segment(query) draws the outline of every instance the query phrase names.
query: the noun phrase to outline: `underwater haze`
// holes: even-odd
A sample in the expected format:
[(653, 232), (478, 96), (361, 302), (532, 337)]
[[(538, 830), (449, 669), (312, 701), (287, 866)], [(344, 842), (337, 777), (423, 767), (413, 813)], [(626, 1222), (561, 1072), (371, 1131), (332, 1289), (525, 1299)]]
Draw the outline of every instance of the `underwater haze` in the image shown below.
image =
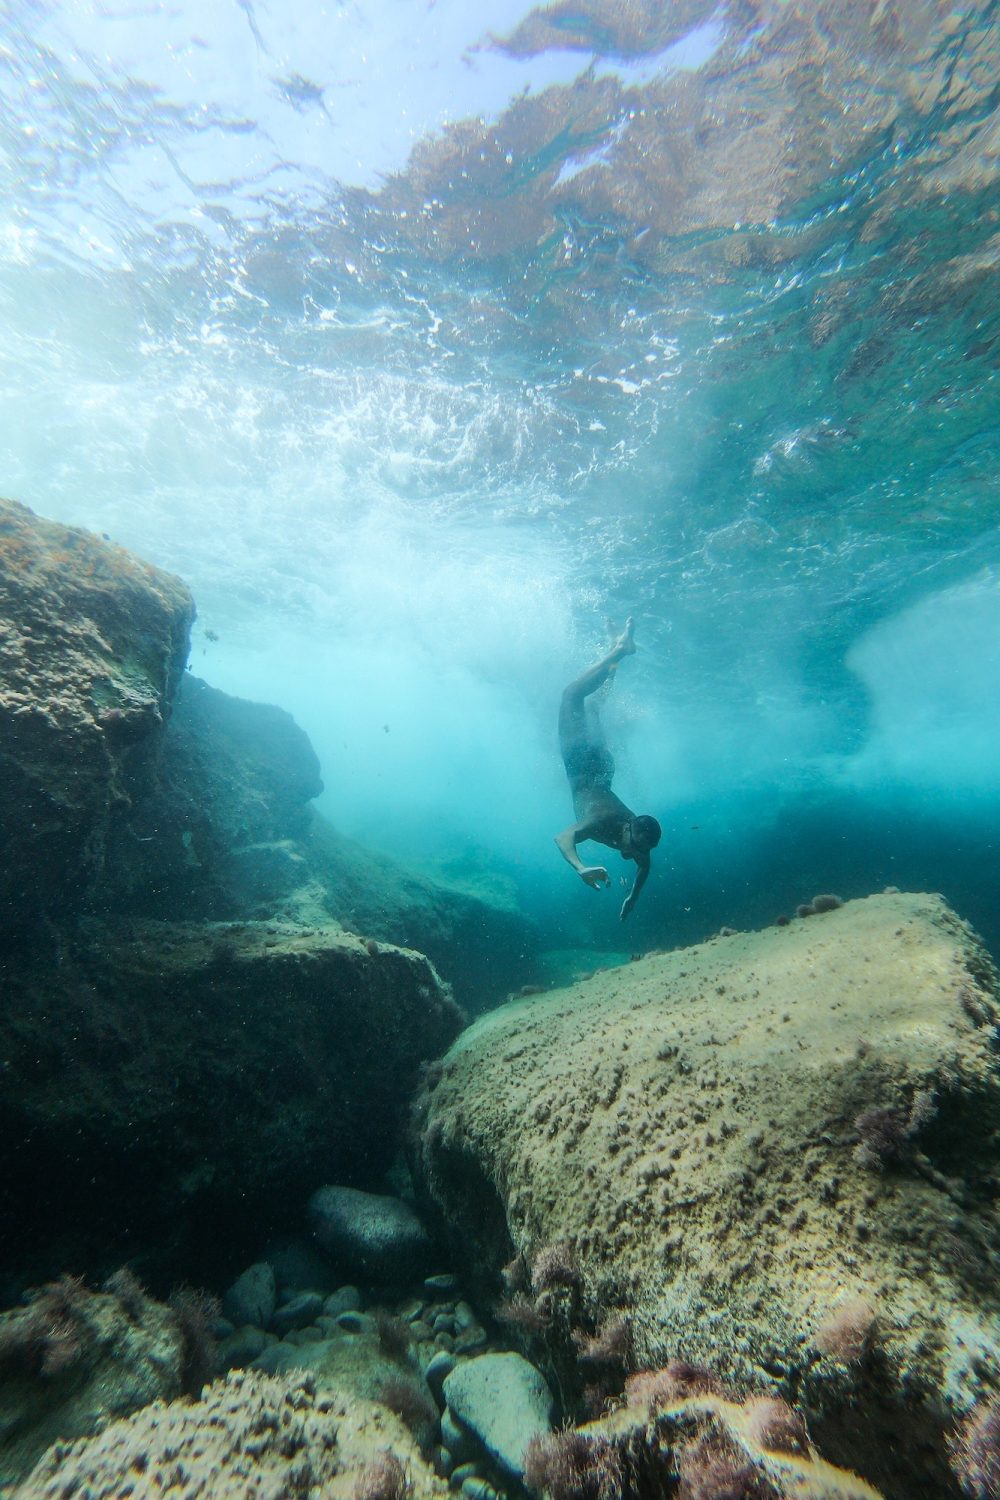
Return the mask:
[[(0, 21), (0, 467), (2, 492), (53, 518), (102, 533), (188, 581), (199, 607), (190, 667), (217, 688), (290, 709), (316, 746), (326, 787), (319, 805), (341, 830), (412, 864), (473, 884), (503, 876), (548, 925), (552, 948), (668, 945), (771, 920), (822, 890), (852, 897), (885, 887), (940, 890), (1000, 954), (997, 866), (1000, 842), (1000, 6), (935, 0), (555, 0), (328, 0), (10, 0)], [(551, 843), (572, 814), (554, 726), (561, 687), (601, 652), (630, 615), (638, 644), (602, 705), (622, 799), (664, 826), (649, 882), (625, 930), (615, 895), (587, 890)]]

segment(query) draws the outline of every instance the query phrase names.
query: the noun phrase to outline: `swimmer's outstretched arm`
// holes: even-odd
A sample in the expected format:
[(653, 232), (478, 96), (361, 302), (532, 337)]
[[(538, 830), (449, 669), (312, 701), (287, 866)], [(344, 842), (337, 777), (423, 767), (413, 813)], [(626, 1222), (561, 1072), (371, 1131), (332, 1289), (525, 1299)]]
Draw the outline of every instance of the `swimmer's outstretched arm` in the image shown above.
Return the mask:
[(631, 890), (623, 903), (620, 913), (620, 919), (624, 921), (628, 916), (633, 908), (649, 874), (650, 864), (648, 856), (642, 857), (635, 855), (637, 869), (635, 879)]
[(555, 843), (566, 860), (588, 886), (596, 890), (601, 889), (605, 884), (610, 885), (610, 877), (606, 868), (599, 866), (584, 866), (577, 853), (575, 844), (591, 836), (588, 824), (576, 824), (569, 827), (555, 837)]

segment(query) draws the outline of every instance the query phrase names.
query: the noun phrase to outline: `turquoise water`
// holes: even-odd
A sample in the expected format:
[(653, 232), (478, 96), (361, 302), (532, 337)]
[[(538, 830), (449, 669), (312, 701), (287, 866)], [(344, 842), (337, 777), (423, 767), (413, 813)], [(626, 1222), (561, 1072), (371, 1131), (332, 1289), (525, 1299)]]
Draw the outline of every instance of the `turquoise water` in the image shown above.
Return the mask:
[(507, 875), (552, 929), (551, 949), (618, 947), (617, 904), (584, 890), (551, 845), (571, 813), (553, 728), (559, 691), (631, 613), (639, 643), (604, 710), (623, 798), (665, 828), (631, 932), (637, 945), (695, 940), (720, 926), (766, 922), (822, 888), (856, 896), (889, 884), (942, 890), (1000, 951), (995, 869), (1000, 832), (1000, 639), (998, 11), (996, 4), (754, 3), (530, 8), (514, 1), (313, 5), (12, 3), (0, 19), (0, 469), (3, 491), (46, 515), (106, 534), (189, 581), (199, 605), (192, 669), (220, 688), (290, 708), (314, 739), (327, 785), (321, 804), (341, 830), (426, 867)]

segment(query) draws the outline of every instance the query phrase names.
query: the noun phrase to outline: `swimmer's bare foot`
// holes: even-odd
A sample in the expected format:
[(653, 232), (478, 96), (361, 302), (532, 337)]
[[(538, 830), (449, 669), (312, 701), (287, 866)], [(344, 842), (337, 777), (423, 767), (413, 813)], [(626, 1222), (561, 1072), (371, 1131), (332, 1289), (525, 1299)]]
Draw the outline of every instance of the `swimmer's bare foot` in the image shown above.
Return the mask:
[(634, 622), (632, 617), (627, 617), (624, 630), (609, 652), (609, 657), (616, 662), (630, 654), (635, 654), (636, 650), (634, 642)]

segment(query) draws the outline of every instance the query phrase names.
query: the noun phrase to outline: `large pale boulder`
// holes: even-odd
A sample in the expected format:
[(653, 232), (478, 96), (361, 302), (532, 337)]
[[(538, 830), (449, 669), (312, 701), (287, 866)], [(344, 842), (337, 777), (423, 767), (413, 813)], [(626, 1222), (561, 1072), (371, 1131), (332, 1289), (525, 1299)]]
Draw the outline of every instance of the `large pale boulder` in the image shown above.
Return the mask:
[(959, 1493), (947, 1465), (945, 1434), (954, 1417), (1000, 1385), (997, 1188), (1000, 1153), (1000, 1080), (994, 970), (973, 933), (938, 896), (890, 893), (756, 933), (726, 935), (692, 949), (649, 957), (545, 996), (517, 1001), (475, 1022), (430, 1076), (416, 1107), (414, 1164), (419, 1180), (469, 1262), (495, 1274), (510, 1256), (524, 1258), (521, 1327), (551, 1319), (550, 1354), (574, 1348), (558, 1318), (576, 1320), (585, 1340), (628, 1320), (637, 1365), (653, 1367), (677, 1357), (709, 1366), (742, 1391), (768, 1390), (802, 1404), (822, 1452), (897, 1496)]

